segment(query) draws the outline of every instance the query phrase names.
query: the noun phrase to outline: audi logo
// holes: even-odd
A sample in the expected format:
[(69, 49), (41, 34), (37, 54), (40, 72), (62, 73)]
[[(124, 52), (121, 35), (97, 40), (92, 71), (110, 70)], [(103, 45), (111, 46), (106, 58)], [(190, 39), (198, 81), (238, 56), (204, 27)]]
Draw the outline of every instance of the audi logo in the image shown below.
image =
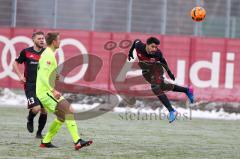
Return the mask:
[[(8, 39), (7, 37), (0, 35), (0, 43), (2, 43), (5, 45), (2, 49), (2, 59), (1, 57), (2, 70), (0, 73), (0, 79), (2, 79), (9, 76), (10, 77), (15, 80), (19, 80), (17, 75), (13, 70), (13, 66), (12, 68), (13, 63), (16, 58), (17, 55), (16, 50), (14, 45), (17, 43), (24, 43), (28, 45), (29, 47), (33, 45), (32, 39), (29, 38), (25, 36), (17, 36), (11, 39)], [(73, 46), (77, 48), (81, 54), (85, 55), (89, 53), (88, 52), (84, 45), (79, 41), (75, 39), (71, 38), (61, 39), (60, 49), (59, 47), (58, 54), (59, 60), (58, 62), (60, 66), (59, 70), (61, 73), (61, 71), (64, 66), (64, 60), (65, 60), (63, 48), (64, 46), (69, 45)], [(83, 56), (83, 64), (79, 72), (74, 75), (70, 77), (65, 77), (64, 82), (67, 83), (73, 83), (81, 79), (84, 75), (88, 67), (88, 63), (89, 61), (88, 56)], [(10, 62), (8, 65), (7, 59), (9, 52), (10, 54)]]

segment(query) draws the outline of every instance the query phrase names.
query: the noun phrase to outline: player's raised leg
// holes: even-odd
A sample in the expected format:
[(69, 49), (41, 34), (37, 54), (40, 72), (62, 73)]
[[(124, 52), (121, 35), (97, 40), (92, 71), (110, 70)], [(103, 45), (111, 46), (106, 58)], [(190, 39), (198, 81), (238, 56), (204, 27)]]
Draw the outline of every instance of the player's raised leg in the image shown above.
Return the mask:
[(179, 86), (178, 85), (174, 85), (173, 91), (176, 92), (184, 92), (187, 96), (190, 102), (193, 103), (194, 103), (194, 94), (192, 86), (187, 87), (189, 88), (185, 87)]

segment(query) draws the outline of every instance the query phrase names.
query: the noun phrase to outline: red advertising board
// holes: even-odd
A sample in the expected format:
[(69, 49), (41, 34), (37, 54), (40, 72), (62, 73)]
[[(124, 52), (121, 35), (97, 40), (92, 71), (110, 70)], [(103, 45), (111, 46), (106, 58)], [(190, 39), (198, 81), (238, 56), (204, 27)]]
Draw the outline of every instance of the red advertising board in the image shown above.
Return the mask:
[[(197, 100), (220, 101), (227, 101), (240, 102), (239, 92), (240, 74), (240, 63), (236, 61), (240, 60), (240, 39), (213, 38), (181, 36), (154, 35), (135, 33), (121, 33), (101, 32), (74, 30), (58, 30), (61, 34), (61, 46), (56, 54), (59, 64), (64, 64), (63, 67), (71, 68), (67, 65), (74, 65), (73, 69), (67, 69), (66, 76), (63, 81), (71, 85), (71, 89), (76, 85), (86, 86), (78, 93), (97, 93), (95, 88), (106, 91), (128, 95), (144, 96), (144, 90), (149, 89), (149, 84), (147, 84), (141, 76), (141, 72), (137, 65), (137, 60), (129, 62), (127, 58), (128, 51), (133, 41), (137, 38), (144, 41), (150, 36), (156, 36), (161, 40), (160, 48), (168, 62), (169, 66), (176, 77), (174, 83), (185, 86), (191, 85), (194, 87)], [(39, 29), (30, 28), (26, 29), (20, 28), (0, 28), (0, 53), (1, 57), (0, 66), (0, 87), (5, 88), (22, 88), (17, 76), (12, 69), (12, 64), (14, 60), (19, 54), (22, 49), (32, 45), (31, 36), (32, 32)], [(167, 92), (172, 99), (186, 99), (185, 95), (179, 93)], [(52, 30), (40, 29), (47, 32)], [(64, 62), (69, 61), (69, 63)]]

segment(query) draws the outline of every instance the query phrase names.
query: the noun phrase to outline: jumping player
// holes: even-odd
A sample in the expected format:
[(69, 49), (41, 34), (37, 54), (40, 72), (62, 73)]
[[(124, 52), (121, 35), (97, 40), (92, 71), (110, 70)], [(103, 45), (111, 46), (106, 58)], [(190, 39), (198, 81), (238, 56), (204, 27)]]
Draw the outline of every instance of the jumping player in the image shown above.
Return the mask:
[(56, 147), (51, 142), (53, 138), (61, 127), (64, 122), (65, 122), (68, 130), (72, 137), (74, 144), (75, 149), (77, 150), (85, 146), (92, 144), (92, 141), (85, 141), (81, 139), (78, 133), (78, 128), (75, 120), (74, 119), (74, 109), (55, 88), (55, 82), (57, 74), (57, 62), (55, 56), (55, 51), (59, 48), (60, 42), (60, 38), (59, 33), (55, 32), (51, 32), (46, 35), (45, 40), (46, 38), (47, 47), (44, 52), (43, 52), (39, 61), (37, 76), (36, 92), (37, 96), (47, 111), (54, 113), (56, 117), (53, 122), (52, 122), (46, 135), (41, 142), (40, 147), (45, 148), (52, 148)]
[[(40, 114), (38, 122), (38, 129), (36, 134), (36, 138), (42, 138), (42, 131), (46, 123), (47, 119), (47, 113), (43, 107), (42, 108), (41, 104), (36, 96), (36, 86), (37, 68), (39, 59), (41, 54), (44, 50), (45, 41), (44, 40), (44, 33), (40, 31), (33, 33), (32, 38), (34, 45), (33, 47), (26, 48), (22, 50), (19, 56), (15, 61), (13, 65), (13, 68), (17, 74), (19, 78), (21, 83), (24, 84), (25, 95), (26, 95), (28, 103), (29, 114), (27, 118), (27, 129), (31, 134), (34, 130), (34, 117), (38, 114), (36, 113), (40, 112)], [(24, 76), (20, 71), (18, 65), (24, 63), (25, 68), (24, 69)]]
[(183, 92), (186, 94), (192, 104), (194, 102), (194, 98), (193, 91), (192, 87), (186, 88), (187, 87), (182, 87), (165, 81), (163, 76), (164, 72), (164, 68), (166, 70), (169, 76), (172, 80), (176, 80), (174, 75), (169, 68), (167, 63), (162, 53), (158, 47), (160, 45), (160, 41), (156, 38), (155, 37), (151, 37), (147, 39), (146, 44), (145, 44), (138, 39), (136, 39), (132, 45), (131, 49), (130, 47), (128, 58), (130, 62), (131, 59), (134, 59), (133, 54), (133, 50), (136, 49), (138, 60), (139, 58), (139, 62), (138, 64), (142, 70), (142, 74), (147, 82), (149, 82), (151, 85), (152, 90), (154, 93), (168, 110), (169, 112), (169, 123), (173, 122), (176, 118), (176, 114), (177, 114), (176, 110), (174, 110), (168, 98), (164, 92), (165, 91)]

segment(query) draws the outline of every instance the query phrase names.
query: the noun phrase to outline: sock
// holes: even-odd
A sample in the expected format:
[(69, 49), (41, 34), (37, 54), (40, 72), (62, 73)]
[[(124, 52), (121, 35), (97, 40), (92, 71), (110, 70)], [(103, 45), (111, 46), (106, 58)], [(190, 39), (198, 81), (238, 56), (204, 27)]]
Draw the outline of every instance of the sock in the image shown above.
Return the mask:
[(29, 110), (28, 121), (33, 122), (34, 117), (38, 114), (37, 113), (33, 113), (31, 109)]
[(52, 123), (50, 126), (50, 127), (46, 135), (43, 139), (42, 141), (43, 143), (47, 143), (51, 142), (52, 138), (56, 135), (58, 131), (61, 127), (63, 123), (63, 122), (60, 121), (56, 118)]
[(47, 119), (47, 114), (43, 114), (41, 113), (39, 117), (38, 123), (39, 125), (38, 124), (38, 129), (37, 134), (41, 134), (44, 127), (46, 123)]
[(70, 133), (75, 144), (76, 142), (77, 144), (77, 142), (80, 138), (78, 131), (78, 128), (75, 120), (74, 119), (74, 115), (72, 114), (68, 114), (66, 117), (66, 125), (68, 129), (68, 130)]
[(176, 92), (182, 92), (187, 93), (188, 89), (189, 88), (178, 86), (179, 85), (174, 85), (173, 91)]
[(169, 100), (165, 94), (162, 94), (158, 96), (159, 99), (168, 110), (169, 112), (174, 110), (172, 107), (172, 106)]

